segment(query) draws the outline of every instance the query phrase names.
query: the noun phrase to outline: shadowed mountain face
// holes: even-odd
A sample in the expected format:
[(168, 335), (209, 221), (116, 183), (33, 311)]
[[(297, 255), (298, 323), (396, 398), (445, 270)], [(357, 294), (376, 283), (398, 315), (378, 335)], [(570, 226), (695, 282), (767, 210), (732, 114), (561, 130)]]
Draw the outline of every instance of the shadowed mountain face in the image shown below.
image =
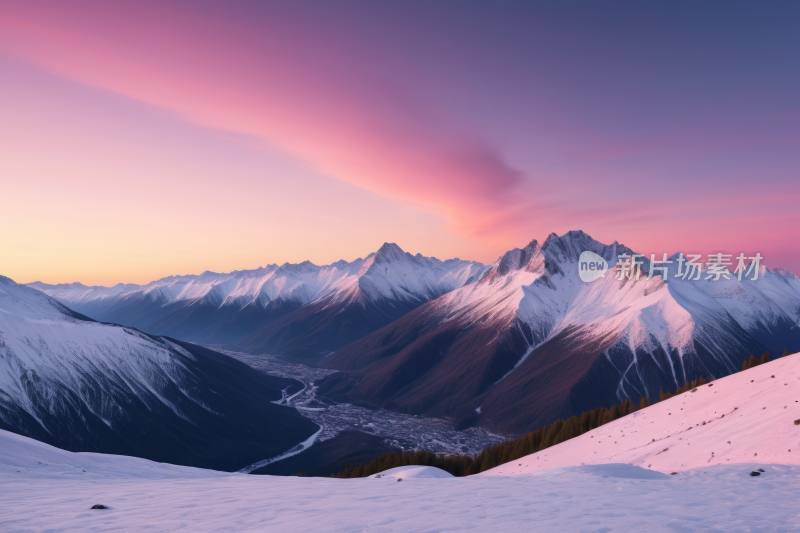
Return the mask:
[(486, 269), (478, 281), (430, 301), (391, 324), (333, 353), (321, 364), (344, 371), (322, 380), (319, 392), (334, 399), (417, 414), (454, 417), (459, 426), (478, 424), (507, 433), (520, 433), (576, 413), (629, 398), (637, 403), (643, 395), (655, 400), (659, 394), (698, 377), (720, 377), (736, 371), (750, 354), (800, 349), (800, 280), (790, 272), (761, 268), (758, 279), (688, 281), (677, 277), (677, 261), (648, 280), (650, 262), (645, 260), (640, 280), (616, 280), (613, 271), (591, 283), (583, 283), (578, 276), (578, 258), (583, 251), (592, 251), (606, 259), (613, 269), (619, 255), (633, 252), (620, 244), (603, 245), (582, 232), (571, 232), (563, 236), (551, 235), (542, 246), (535, 241), (522, 249), (512, 250)]
[(424, 300), (399, 300), (383, 299), (376, 301), (364, 298), (359, 301), (348, 301), (338, 302), (333, 299), (329, 299), (304, 306), (274, 320), (243, 339), (236, 345), (242, 350), (254, 353), (280, 354), (310, 364), (317, 363), (330, 353), (400, 318), (420, 305)]
[(74, 312), (40, 292), (0, 277), (0, 427), (72, 451), (87, 451), (136, 456), (168, 463), (234, 471), (254, 462), (280, 454), (313, 434), (318, 427), (291, 408), (271, 403), (281, 398), (283, 389), (301, 389), (301, 382), (268, 376), (217, 352), (168, 338), (150, 336), (130, 328), (98, 323)]
[(310, 263), (274, 265), (251, 271), (239, 271), (228, 274), (203, 273), (199, 276), (174, 276), (145, 285), (119, 285), (112, 287), (87, 287), (80, 284), (49, 285), (38, 282), (29, 284), (71, 308), (96, 320), (122, 324), (156, 335), (164, 335), (192, 342), (230, 345), (244, 351), (286, 355), (309, 361), (313, 361), (399, 318), (419, 305), (473, 281), (484, 269), (482, 264), (455, 259), (444, 261), (403, 252), (397, 245), (386, 243), (376, 253), (349, 263), (342, 261), (325, 266), (317, 266)]

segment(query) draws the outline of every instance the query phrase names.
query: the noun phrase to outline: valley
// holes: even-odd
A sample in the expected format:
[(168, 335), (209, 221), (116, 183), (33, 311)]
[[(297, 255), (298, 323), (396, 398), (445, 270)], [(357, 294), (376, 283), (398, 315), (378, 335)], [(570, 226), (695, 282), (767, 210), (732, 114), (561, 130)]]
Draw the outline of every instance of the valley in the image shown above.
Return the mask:
[(469, 428), (463, 431), (454, 430), (451, 420), (410, 415), (382, 409), (373, 410), (346, 403), (339, 403), (318, 395), (314, 382), (336, 372), (329, 369), (315, 368), (297, 363), (288, 362), (277, 356), (259, 354), (255, 355), (225, 350), (212, 346), (207, 346), (272, 376), (295, 380), (303, 383), (304, 389), (284, 392), (284, 397), (274, 403), (295, 407), (301, 415), (322, 427), (316, 442), (322, 442), (333, 438), (345, 431), (358, 431), (377, 436), (385, 440), (389, 447), (405, 451), (427, 450), (439, 453), (475, 454), (487, 447), (504, 440), (505, 436), (480, 428)]

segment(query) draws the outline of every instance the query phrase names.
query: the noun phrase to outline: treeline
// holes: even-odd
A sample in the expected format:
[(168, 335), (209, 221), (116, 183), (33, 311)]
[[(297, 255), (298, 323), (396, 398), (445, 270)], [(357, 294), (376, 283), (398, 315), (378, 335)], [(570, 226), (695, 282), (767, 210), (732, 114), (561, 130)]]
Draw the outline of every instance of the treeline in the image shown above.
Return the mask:
[[(485, 449), (474, 457), (466, 455), (438, 455), (430, 451), (386, 453), (366, 464), (349, 465), (339, 472), (336, 477), (341, 478), (355, 478), (369, 476), (395, 467), (415, 465), (433, 466), (446, 471), (455, 476), (463, 476), (475, 474), (539, 451), (573, 438), (633, 412), (639, 408), (627, 399), (609, 408), (602, 407), (584, 412), (579, 416), (574, 416), (565, 421), (559, 420), (516, 439), (503, 442)], [(651, 404), (644, 397), (639, 406), (645, 407)]]
[(702, 376), (696, 380), (691, 381), (686, 383), (682, 386), (677, 388), (674, 393), (665, 393), (660, 391), (659, 401), (663, 401), (683, 393), (700, 386), (708, 383), (708, 381)]
[[(640, 409), (647, 407), (651, 404), (647, 397), (641, 397), (638, 407), (628, 399), (609, 408), (602, 407), (584, 412), (565, 421), (559, 420), (516, 439), (506, 441), (487, 448), (474, 457), (466, 455), (441, 455), (428, 451), (387, 453), (366, 464), (348, 465), (335, 476), (339, 478), (353, 478), (366, 477), (395, 467), (415, 465), (437, 467), (459, 477), (476, 474), (540, 451), (585, 433)], [(673, 392), (660, 392), (659, 400), (663, 401), (708, 383), (704, 376), (684, 384)], [(753, 356), (743, 362), (743, 371), (770, 361), (769, 354), (765, 353), (760, 359)], [(782, 356), (790, 355), (785, 349)]]
[(579, 416), (572, 416), (567, 421), (558, 420), (552, 424), (542, 427), (519, 438), (494, 445), (481, 451), (476, 457), (467, 475), (482, 472), (508, 462), (514, 461), (532, 453), (535, 453), (575, 437), (634, 412), (639, 408), (626, 398), (622, 403), (614, 405), (610, 408), (602, 407), (584, 412)]
[[(760, 365), (766, 363), (770, 361), (770, 354), (765, 352), (760, 358), (756, 358), (752, 353), (749, 358), (743, 362), (742, 367), (743, 371)], [(788, 350), (784, 349), (781, 357), (784, 357), (790, 355)]]
[[(764, 353), (761, 358), (757, 358), (753, 355), (750, 355), (749, 359), (745, 360), (742, 365), (742, 369), (743, 371), (760, 365), (770, 361), (770, 357), (768, 353)], [(785, 351), (784, 356), (788, 353)]]

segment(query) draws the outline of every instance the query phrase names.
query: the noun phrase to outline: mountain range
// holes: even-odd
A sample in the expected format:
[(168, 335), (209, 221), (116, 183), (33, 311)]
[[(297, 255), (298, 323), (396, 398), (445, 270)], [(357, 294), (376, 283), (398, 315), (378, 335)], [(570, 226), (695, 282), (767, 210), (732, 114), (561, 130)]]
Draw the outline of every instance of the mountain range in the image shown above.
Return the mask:
[[(472, 283), (424, 305), (395, 322), (330, 355), (322, 364), (342, 371), (320, 383), (320, 392), (338, 400), (434, 416), (452, 416), (459, 426), (478, 424), (506, 433), (522, 433), (558, 419), (628, 398), (637, 403), (643, 396), (657, 401), (660, 391), (670, 391), (697, 377), (718, 378), (741, 369), (742, 361), (752, 354), (800, 350), (800, 279), (785, 270), (761, 268), (757, 281), (732, 279), (691, 281), (675, 278), (677, 263), (670, 264), (666, 281), (663, 275), (619, 280), (611, 273), (589, 284), (579, 280), (578, 259), (583, 251), (593, 251), (614, 267), (620, 255), (634, 253), (620, 244), (603, 245), (578, 230), (561, 236), (551, 234), (543, 244), (533, 241), (523, 249), (510, 250)], [(643, 271), (649, 273), (649, 262), (644, 260)]]
[(316, 432), (319, 427), (293, 409), (273, 403), (288, 392), (302, 388), (301, 382), (266, 375), (220, 353), (174, 339), (150, 336), (132, 328), (100, 323), (71, 310), (41, 292), (0, 276), (0, 429), (15, 432), (67, 450), (130, 455), (168, 463), (232, 471), (259, 460), (280, 454)]
[(245, 352), (276, 353), (313, 361), (397, 319), (426, 302), (473, 281), (485, 268), (479, 263), (455, 259), (444, 261), (403, 252), (396, 244), (385, 243), (377, 252), (351, 262), (340, 261), (324, 266), (317, 266), (307, 261), (299, 264), (269, 265), (258, 269), (219, 274), (207, 271), (199, 275), (171, 276), (145, 285), (119, 284), (112, 287), (88, 287), (79, 283), (52, 285), (36, 282), (28, 285), (46, 293), (76, 311), (99, 321), (122, 324), (156, 335), (166, 335), (196, 343), (234, 345)]
[[(111, 288), (31, 284), (75, 310), (89, 316), (191, 341), (224, 344), (241, 351), (278, 354), (340, 371), (317, 383), (319, 392), (334, 400), (428, 416), (449, 417), (460, 427), (477, 425), (515, 435), (570, 415), (627, 398), (638, 403), (641, 397), (654, 398), (700, 376), (716, 378), (735, 372), (749, 355), (800, 350), (800, 280), (789, 271), (760, 267), (757, 279), (686, 280), (676, 277), (676, 255), (665, 273), (619, 280), (612, 273), (586, 284), (578, 276), (578, 258), (586, 250), (603, 257), (613, 269), (621, 255), (634, 252), (617, 241), (607, 246), (578, 230), (509, 251), (490, 266), (456, 259), (444, 261), (406, 253), (391, 243), (366, 258), (319, 267), (311, 264), (271, 266), (253, 271), (166, 278), (144, 286), (119, 285)], [(645, 258), (641, 269), (647, 274), (650, 264)]]

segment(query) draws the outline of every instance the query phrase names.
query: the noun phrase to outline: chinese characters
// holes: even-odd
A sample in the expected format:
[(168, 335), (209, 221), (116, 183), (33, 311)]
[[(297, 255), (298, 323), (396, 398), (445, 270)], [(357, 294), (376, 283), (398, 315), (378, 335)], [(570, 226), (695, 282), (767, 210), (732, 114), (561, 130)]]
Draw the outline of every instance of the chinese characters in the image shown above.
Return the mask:
[[(689, 254), (687, 258), (682, 252), (673, 260), (666, 258), (668, 254), (664, 253), (661, 259), (656, 260), (656, 254), (651, 254), (646, 279), (650, 279), (658, 273), (666, 282), (669, 278), (693, 281), (705, 280), (709, 281), (730, 280), (735, 277), (740, 281), (744, 278), (753, 281), (758, 279), (762, 258), (760, 252), (751, 257), (741, 253), (736, 257), (737, 263), (733, 271), (729, 270), (733, 265), (733, 255), (721, 253), (710, 254), (704, 263), (701, 254)], [(624, 253), (618, 256), (618, 262), (614, 268), (616, 280), (634, 280), (638, 281), (643, 274), (644, 254), (631, 254)]]

